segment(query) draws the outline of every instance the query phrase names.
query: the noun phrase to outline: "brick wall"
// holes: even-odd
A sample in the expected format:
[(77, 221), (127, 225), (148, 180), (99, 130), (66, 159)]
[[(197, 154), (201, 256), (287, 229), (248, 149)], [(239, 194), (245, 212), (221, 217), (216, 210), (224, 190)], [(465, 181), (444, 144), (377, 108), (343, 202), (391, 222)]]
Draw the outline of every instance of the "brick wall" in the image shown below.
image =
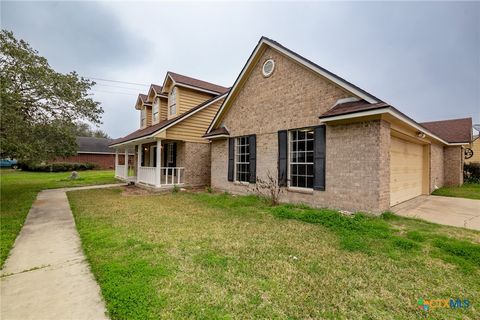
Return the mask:
[(188, 142), (184, 142), (185, 150), (185, 179), (186, 183), (190, 186), (203, 186), (210, 185), (210, 170), (211, 166), (210, 157), (210, 144), (202, 143)]
[[(265, 177), (269, 171), (273, 176), (277, 176), (278, 139), (277, 131), (319, 125), (318, 116), (333, 106), (338, 99), (352, 96), (352, 94), (271, 49), (267, 49), (263, 56), (253, 70), (231, 107), (222, 120), (232, 137), (250, 134), (257, 134), (257, 177)], [(390, 127), (386, 121), (375, 120), (373, 121), (326, 127), (326, 190), (307, 193), (284, 191), (281, 200), (285, 202), (305, 203), (318, 207), (329, 207), (350, 210), (362, 210), (374, 212), (380, 212), (389, 208), (389, 161)], [(228, 140), (216, 140), (211, 143), (212, 163), (211, 183), (214, 188), (235, 193), (246, 193), (253, 192), (253, 187), (227, 181)], [(275, 71), (269, 78), (264, 78), (261, 73), (262, 63), (269, 58), (275, 59)]]
[[(389, 156), (390, 128), (387, 122), (377, 120), (374, 121), (327, 127), (326, 136), (326, 190), (307, 193), (302, 193), (295, 191), (284, 191), (281, 198), (281, 202), (304, 203), (318, 207), (328, 207), (349, 210), (362, 210), (374, 212), (381, 212), (388, 209), (390, 200), (389, 187)], [(247, 186), (227, 181), (228, 153), (227, 140), (217, 140), (212, 142), (212, 168), (211, 183), (214, 188), (230, 192), (243, 194), (253, 192), (253, 185)], [(257, 177), (265, 178), (268, 172), (275, 177), (277, 176), (278, 139), (277, 133), (257, 134)]]
[(105, 169), (114, 169), (115, 165), (115, 154), (100, 154), (84, 153), (80, 153), (75, 156), (64, 157), (59, 158), (51, 162), (57, 163), (61, 162), (72, 163), (92, 163), (97, 164), (98, 168)]
[(433, 191), (436, 187), (441, 188), (444, 184), (444, 153), (443, 146), (436, 144), (431, 144), (430, 149), (430, 190)]
[(458, 186), (463, 184), (463, 161), (464, 157), (463, 154), (463, 150), (461, 146), (445, 146), (444, 149), (444, 186)]

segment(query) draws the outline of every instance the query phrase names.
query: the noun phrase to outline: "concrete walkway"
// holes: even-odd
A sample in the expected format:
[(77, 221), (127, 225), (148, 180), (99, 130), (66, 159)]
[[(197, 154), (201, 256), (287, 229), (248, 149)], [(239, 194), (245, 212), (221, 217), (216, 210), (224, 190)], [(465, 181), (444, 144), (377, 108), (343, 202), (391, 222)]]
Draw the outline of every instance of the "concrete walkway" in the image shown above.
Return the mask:
[(462, 227), (475, 230), (480, 230), (480, 200), (450, 197), (434, 196), (421, 196), (392, 207), (393, 212), (401, 216), (423, 219), (430, 222), (457, 227)]
[(25, 223), (5, 264), (0, 282), (1, 291), (0, 316), (1, 320), (18, 319), (108, 319), (105, 306), (101, 296), (99, 287), (94, 279), (82, 250), (80, 240), (78, 235), (65, 191), (72, 190), (119, 186), (119, 184), (74, 188), (45, 190), (39, 193), (35, 202), (30, 210)]

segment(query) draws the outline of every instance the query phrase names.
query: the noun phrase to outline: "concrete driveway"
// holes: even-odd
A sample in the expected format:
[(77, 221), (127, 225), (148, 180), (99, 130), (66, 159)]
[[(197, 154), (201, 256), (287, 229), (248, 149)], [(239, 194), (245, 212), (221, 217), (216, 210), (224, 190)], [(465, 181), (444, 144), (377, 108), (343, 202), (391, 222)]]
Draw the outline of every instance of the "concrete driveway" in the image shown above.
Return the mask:
[(430, 222), (457, 227), (462, 227), (475, 230), (480, 230), (480, 200), (460, 198), (436, 196), (421, 196), (392, 207), (392, 211), (400, 216), (423, 219)]

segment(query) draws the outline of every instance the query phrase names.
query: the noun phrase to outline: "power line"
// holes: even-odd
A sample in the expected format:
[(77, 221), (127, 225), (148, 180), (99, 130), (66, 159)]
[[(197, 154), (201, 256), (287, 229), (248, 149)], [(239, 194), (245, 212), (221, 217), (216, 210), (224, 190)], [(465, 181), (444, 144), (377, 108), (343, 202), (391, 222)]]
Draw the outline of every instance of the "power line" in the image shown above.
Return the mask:
[(119, 94), (134, 96), (138, 96), (137, 94), (122, 92), (107, 91), (103, 90), (97, 90), (91, 89), (90, 91), (98, 92), (102, 93)]
[(136, 88), (132, 88), (121, 86), (110, 85), (102, 84), (97, 84), (99, 83), (95, 84), (95, 86), (109, 87), (114, 88), (118, 88), (122, 89), (131, 90), (137, 91), (141, 89)]
[(149, 84), (136, 83), (123, 81), (117, 80), (106, 79), (100, 78), (90, 77), (86, 77), (93, 80), (103, 81), (112, 82), (128, 84), (140, 86), (149, 86)]

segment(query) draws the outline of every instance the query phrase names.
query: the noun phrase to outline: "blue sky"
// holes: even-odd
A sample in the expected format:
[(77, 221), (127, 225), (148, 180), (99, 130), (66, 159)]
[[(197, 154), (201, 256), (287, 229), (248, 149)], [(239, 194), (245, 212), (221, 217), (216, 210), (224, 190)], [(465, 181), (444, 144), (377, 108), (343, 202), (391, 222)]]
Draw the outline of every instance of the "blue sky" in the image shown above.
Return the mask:
[[(472, 116), (475, 123), (480, 123), (480, 3), (418, 2), (280, 2), (96, 2), (1, 2), (1, 27), (13, 31), (17, 37), (23, 38), (48, 59), (52, 66), (63, 73), (74, 70), (87, 77), (122, 81), (141, 84), (162, 83), (165, 73), (169, 70), (226, 86), (231, 86), (260, 37), (264, 35), (275, 40), (393, 105), (418, 121), (436, 120)], [(146, 91), (148, 86), (99, 80), (92, 93), (105, 109), (102, 128), (113, 137), (122, 136), (138, 128), (138, 113), (133, 107), (138, 93)]]

